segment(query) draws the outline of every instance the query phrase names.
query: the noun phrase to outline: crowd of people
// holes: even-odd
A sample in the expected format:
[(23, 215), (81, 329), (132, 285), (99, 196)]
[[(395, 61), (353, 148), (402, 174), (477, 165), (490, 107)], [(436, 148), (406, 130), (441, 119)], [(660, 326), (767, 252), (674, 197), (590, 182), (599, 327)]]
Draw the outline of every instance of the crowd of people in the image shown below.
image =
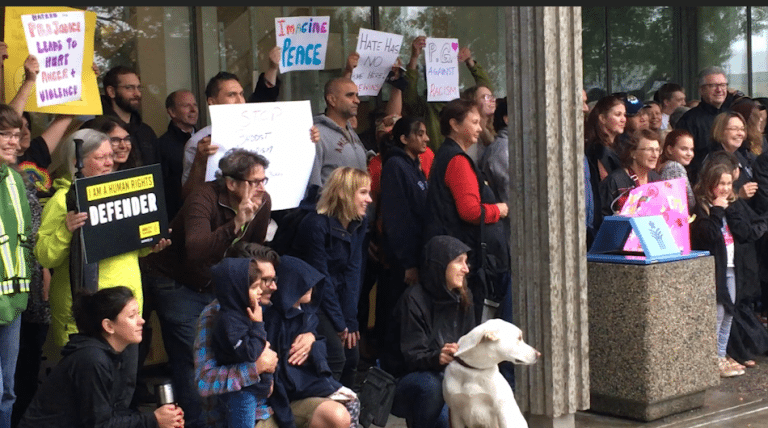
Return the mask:
[(645, 101), (630, 93), (622, 92), (603, 96), (588, 105), (584, 91), (585, 133), (584, 159), (586, 184), (588, 247), (592, 243), (604, 217), (619, 214), (631, 190), (648, 182), (684, 178), (689, 216), (691, 250), (707, 250), (715, 259), (715, 291), (717, 349), (713, 351), (717, 358), (720, 377), (731, 377), (745, 374), (745, 369), (756, 366), (755, 357), (768, 352), (768, 281), (764, 273), (768, 267), (768, 162), (766, 127), (768, 98), (750, 98), (737, 89), (729, 87), (725, 71), (718, 67), (707, 67), (700, 72), (697, 79), (700, 100), (686, 104), (686, 95), (683, 87), (675, 83), (665, 83)]
[[(210, 126), (200, 128), (196, 95), (184, 87), (169, 93), (165, 103), (169, 121), (167, 131), (160, 136), (141, 118), (142, 82), (137, 71), (123, 64), (95, 74), (102, 78), (102, 115), (89, 117), (55, 114), (40, 135), (33, 135), (32, 116), (24, 110), (40, 69), (35, 55), (25, 59), (23, 83), (9, 104), (0, 104), (0, 188), (9, 203), (2, 213), (2, 292), (0, 299), (0, 363), (1, 370), (0, 427), (35, 426), (218, 427), (355, 428), (361, 423), (361, 359), (390, 372), (398, 381), (392, 412), (414, 428), (447, 427), (447, 410), (441, 394), (442, 369), (451, 361), (460, 337), (488, 316), (511, 317), (508, 203), (508, 158), (506, 154), (506, 99), (496, 99), (488, 75), (466, 46), (457, 53), (477, 83), (450, 102), (431, 103), (418, 91), (425, 36), (412, 40), (410, 61), (403, 68), (398, 61), (387, 78), (391, 94), (385, 106), (376, 110), (371, 134), (356, 130), (360, 100), (351, 74), (360, 56), (353, 52), (339, 75), (328, 80), (323, 88), (325, 107), (307, 131), (316, 151), (304, 198), (297, 208), (274, 211), (267, 185), (270, 159), (244, 146), (223, 152), (214, 179), (206, 182), (208, 158), (219, 151)], [(78, 209), (74, 191), (76, 181), (155, 164), (161, 167), (169, 230), (151, 245), (87, 264), (80, 231), (90, 226), (88, 211)], [(278, 101), (280, 47), (270, 50), (269, 66), (248, 96), (237, 76), (223, 70), (210, 78), (204, 92), (207, 105)], [(163, 365), (176, 399), (149, 412), (142, 406), (155, 401), (144, 368), (154, 333), (145, 320), (156, 312), (166, 361)], [(0, 42), (4, 58), (8, 45)], [(504, 373), (513, 382), (513, 371)]]
[[(387, 77), (391, 97), (375, 112), (371, 134), (356, 130), (360, 99), (351, 74), (360, 56), (352, 52), (341, 74), (324, 83), (325, 111), (316, 115), (308, 132), (316, 151), (304, 198), (296, 209), (274, 210), (267, 187), (270, 158), (246, 148), (230, 149), (220, 158), (214, 180), (205, 181), (208, 158), (219, 151), (210, 126), (198, 128), (198, 107), (193, 90), (177, 89), (167, 96), (168, 131), (159, 136), (141, 119), (141, 79), (136, 70), (120, 65), (103, 74), (103, 114), (79, 123), (70, 115), (55, 115), (41, 134), (32, 137), (31, 116), (23, 110), (40, 68), (34, 55), (24, 62), (25, 81), (11, 102), (0, 105), (0, 191), (9, 203), (0, 215), (2, 275), (0, 302), (0, 362), (3, 394), (0, 400), (0, 426), (95, 426), (113, 422), (122, 426), (203, 427), (356, 428), (365, 409), (359, 397), (364, 360), (392, 374), (397, 379), (392, 414), (405, 418), (410, 428), (448, 428), (447, 408), (442, 398), (442, 373), (456, 351), (458, 338), (490, 316), (512, 321), (509, 203), (510, 193), (507, 98), (496, 98), (486, 71), (465, 46), (457, 54), (476, 82), (451, 101), (431, 104), (417, 88), (425, 36), (412, 40), (410, 60), (403, 69), (398, 62)], [(587, 247), (591, 244), (604, 216), (618, 214), (632, 188), (654, 181), (685, 177), (691, 221), (691, 248), (709, 251), (716, 258), (717, 354), (721, 376), (736, 376), (755, 365), (755, 356), (768, 352), (768, 285), (762, 272), (768, 270), (768, 140), (765, 136), (766, 103), (728, 88), (725, 72), (712, 66), (699, 75), (700, 103), (688, 108), (682, 86), (667, 82), (647, 101), (625, 92), (606, 95), (589, 104), (583, 91)], [(73, 202), (74, 181), (154, 164), (162, 168), (169, 236), (150, 246), (85, 264), (79, 233), (89, 219)], [(270, 64), (247, 97), (237, 76), (223, 70), (210, 78), (204, 92), (207, 105), (278, 101), (280, 47), (270, 50)], [(175, 400), (148, 414), (139, 407), (152, 399), (143, 371), (153, 334), (143, 320), (156, 312)], [(502, 374), (514, 388), (514, 371), (502, 364)], [(40, 370), (43, 359), (55, 367), (48, 374)]]

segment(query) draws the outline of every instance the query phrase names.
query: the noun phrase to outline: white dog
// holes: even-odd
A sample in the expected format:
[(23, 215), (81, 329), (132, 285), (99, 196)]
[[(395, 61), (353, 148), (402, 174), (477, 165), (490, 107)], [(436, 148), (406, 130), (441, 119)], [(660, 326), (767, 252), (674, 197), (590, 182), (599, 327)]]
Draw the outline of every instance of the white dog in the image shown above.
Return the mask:
[(491, 319), (474, 328), (459, 339), (457, 351), (452, 362), (448, 364), (445, 370), (443, 384), (443, 396), (449, 408), (451, 428), (527, 428), (528, 425), (519, 408), (509, 384), (499, 371), (498, 364), (503, 361), (529, 365), (535, 363), (541, 354), (535, 349), (523, 341), (522, 332), (517, 326), (500, 319)]

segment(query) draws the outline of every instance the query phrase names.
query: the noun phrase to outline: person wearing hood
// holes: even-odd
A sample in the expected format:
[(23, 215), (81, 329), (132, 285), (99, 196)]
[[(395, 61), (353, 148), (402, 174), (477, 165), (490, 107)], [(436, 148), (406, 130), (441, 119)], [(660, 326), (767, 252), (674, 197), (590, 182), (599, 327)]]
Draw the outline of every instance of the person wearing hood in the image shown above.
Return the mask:
[(398, 120), (392, 129), (389, 147), (385, 154), (381, 177), (381, 193), (380, 214), (382, 225), (382, 245), (387, 266), (385, 277), (386, 286), (377, 287), (376, 306), (376, 330), (381, 338), (387, 329), (393, 308), (403, 291), (410, 285), (419, 283), (419, 264), (423, 240), (422, 233), (426, 215), (426, 203), (428, 184), (427, 178), (421, 166), (419, 155), (427, 150), (429, 139), (424, 121), (420, 118), (407, 116)]
[(313, 293), (326, 277), (308, 263), (298, 258), (286, 255), (281, 258), (276, 272), (280, 282), (272, 297), (272, 305), (263, 313), (269, 342), (278, 355), (278, 367), (276, 371), (274, 390), (268, 401), (274, 412), (274, 417), (266, 421), (264, 428), (271, 428), (275, 425), (280, 428), (339, 428), (356, 427), (359, 414), (359, 401), (356, 394), (335, 380), (326, 358), (325, 338), (319, 335), (308, 353), (304, 353), (302, 361), (293, 362), (291, 353), (296, 337), (307, 332), (315, 333), (318, 325), (318, 305), (313, 300)]
[(467, 258), (471, 248), (458, 239), (447, 235), (439, 235), (430, 239), (425, 246), (419, 284), (407, 288), (396, 306), (393, 318), (397, 324), (388, 337), (386, 353), (382, 358), (382, 368), (397, 378), (392, 414), (405, 419), (409, 428), (448, 428), (448, 410), (442, 396), (442, 384), (444, 368), (453, 360), (453, 354), (458, 350), (458, 339), (477, 325), (472, 302), (472, 294), (467, 285), (468, 266)]
[[(211, 347), (219, 364), (226, 365), (255, 362), (269, 346), (264, 325), (261, 301), (263, 291), (262, 286), (268, 286), (276, 280), (275, 267), (280, 258), (275, 251), (264, 251), (263, 257), (245, 258), (225, 258), (210, 269), (214, 284), (215, 294), (220, 307), (213, 326)], [(253, 428), (258, 419), (263, 419), (268, 415), (266, 398), (271, 392), (273, 377), (271, 373), (263, 373), (258, 383), (243, 388), (239, 391), (222, 394), (219, 398), (224, 405), (228, 428)]]
[(152, 413), (144, 413), (128, 409), (133, 391), (128, 385), (128, 380), (136, 375), (134, 365), (122, 363), (127, 346), (138, 344), (142, 338), (142, 328), (145, 322), (140, 315), (138, 302), (129, 288), (122, 286), (117, 286), (90, 293), (85, 292), (76, 295), (73, 310), (79, 332), (70, 336), (70, 340), (62, 350), (63, 358), (53, 369), (39, 388), (19, 424), (18, 428), (65, 428), (115, 427), (124, 428), (184, 428), (184, 414), (181, 408), (173, 404), (166, 404), (159, 407)]

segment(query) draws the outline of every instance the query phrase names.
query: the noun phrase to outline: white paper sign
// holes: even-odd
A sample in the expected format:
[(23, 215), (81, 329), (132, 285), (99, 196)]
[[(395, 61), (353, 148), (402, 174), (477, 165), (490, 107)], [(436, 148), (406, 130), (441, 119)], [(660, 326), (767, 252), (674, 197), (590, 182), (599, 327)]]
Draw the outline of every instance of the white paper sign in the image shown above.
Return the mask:
[(426, 38), (425, 55), (425, 64), (428, 96), (427, 100), (430, 102), (437, 101), (450, 101), (460, 96), (459, 91), (459, 80), (458, 57), (459, 48), (458, 39), (450, 38)]
[(351, 78), (358, 86), (358, 96), (377, 96), (388, 74), (398, 57), (402, 43), (403, 36), (395, 34), (360, 28), (356, 50), (359, 55), (358, 65), (353, 70)]
[(213, 105), (209, 106), (212, 124), (212, 143), (219, 146), (219, 150), (208, 158), (206, 181), (214, 180), (219, 161), (230, 148), (243, 148), (254, 151), (266, 157), (269, 163), (266, 173), (267, 180), (266, 189), (270, 195), (273, 210), (289, 209), (298, 206), (305, 193), (315, 157), (315, 145), (310, 138), (310, 129), (313, 125), (311, 106), (309, 100), (301, 101), (271, 102)]
[(47, 13), (25, 15), (21, 16), (25, 36), (29, 53), (37, 58), (40, 70), (36, 79), (36, 99), (38, 107), (42, 107), (80, 100), (82, 91), (82, 72), (85, 26), (85, 19), (84, 12), (53, 12)]
[(281, 47), (281, 56), (279, 67), (281, 73), (297, 70), (321, 70), (325, 68), (325, 62), (329, 31), (329, 16), (301, 16), (297, 17), (275, 17), (276, 44)]

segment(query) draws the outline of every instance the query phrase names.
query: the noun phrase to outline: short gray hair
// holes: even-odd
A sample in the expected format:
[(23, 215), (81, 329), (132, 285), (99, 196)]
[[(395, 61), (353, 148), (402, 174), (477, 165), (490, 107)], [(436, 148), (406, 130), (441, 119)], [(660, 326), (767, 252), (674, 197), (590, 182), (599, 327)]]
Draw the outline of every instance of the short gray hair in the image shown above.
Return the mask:
[(97, 130), (88, 128), (84, 128), (76, 131), (71, 134), (64, 140), (60, 143), (61, 153), (60, 158), (65, 165), (73, 178), (76, 172), (75, 161), (75, 139), (79, 139), (83, 141), (81, 148), (81, 155), (83, 159), (100, 147), (104, 141), (109, 141), (110, 137), (106, 134)]
[(706, 77), (711, 75), (720, 74), (724, 76), (726, 75), (725, 71), (721, 68), (716, 66), (709, 66), (700, 71), (698, 76), (699, 86), (703, 85), (704, 81)]

